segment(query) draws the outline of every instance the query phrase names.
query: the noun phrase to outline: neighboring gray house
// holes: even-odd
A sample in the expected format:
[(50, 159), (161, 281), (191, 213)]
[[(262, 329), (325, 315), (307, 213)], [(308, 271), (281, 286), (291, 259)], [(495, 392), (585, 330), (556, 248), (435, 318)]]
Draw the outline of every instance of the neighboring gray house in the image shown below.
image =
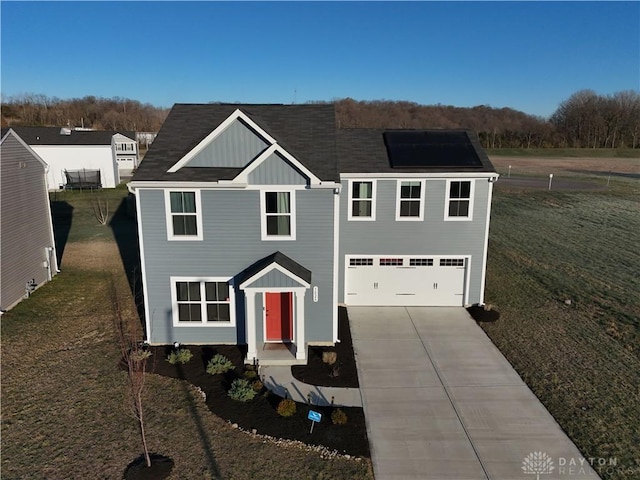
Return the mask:
[(13, 307), (35, 289), (51, 279), (57, 272), (57, 264), (51, 213), (46, 183), (47, 165), (12, 129), (3, 129), (0, 144), (0, 313)]
[(337, 305), (467, 305), (482, 303), (492, 184), (498, 176), (473, 135), (465, 131), (388, 131), (365, 129), (337, 130), (333, 105), (178, 105), (174, 106), (128, 188), (136, 195), (147, 340), (153, 344), (247, 344), (247, 360), (259, 359), (263, 363), (305, 363), (308, 345), (333, 345), (338, 339)]

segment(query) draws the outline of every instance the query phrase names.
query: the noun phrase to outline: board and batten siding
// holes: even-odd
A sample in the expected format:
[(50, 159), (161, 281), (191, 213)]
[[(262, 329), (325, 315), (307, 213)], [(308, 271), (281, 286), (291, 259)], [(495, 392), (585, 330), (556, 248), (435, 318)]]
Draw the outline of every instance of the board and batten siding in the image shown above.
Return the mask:
[(264, 151), (269, 145), (248, 127), (239, 120), (235, 120), (206, 147), (186, 163), (190, 167), (229, 167), (242, 168)]
[(376, 179), (376, 221), (348, 221), (348, 180), (343, 179), (340, 204), (339, 281), (338, 293), (339, 303), (344, 303), (345, 255), (447, 255), (455, 256), (470, 255), (469, 296), (465, 303), (472, 304), (481, 302), (482, 288), (482, 273), (488, 196), (490, 185), (486, 177), (475, 179), (473, 210), (473, 221), (444, 221), (447, 180), (443, 178), (426, 179), (424, 217), (423, 221), (396, 221), (397, 179)]
[[(47, 191), (45, 167), (35, 155), (10, 133), (2, 143), (0, 154), (0, 200), (1, 204), (0, 215), (0, 252), (1, 256), (0, 279), (0, 309), (5, 310), (13, 306), (25, 296), (25, 284), (33, 278), (38, 285), (45, 283), (51, 275), (55, 275), (57, 268), (49, 200)], [(49, 263), (49, 267), (45, 266), (45, 261)]]
[(292, 165), (276, 153), (268, 157), (248, 175), (248, 183), (255, 185), (306, 185), (309, 179), (300, 172)]
[[(236, 327), (206, 326), (173, 327), (171, 305), (170, 276), (197, 277), (235, 277), (252, 264), (275, 252), (280, 251), (312, 272), (311, 285), (319, 288), (318, 302), (313, 302), (310, 288), (305, 295), (305, 335), (308, 342), (331, 342), (333, 338), (333, 275), (334, 195), (332, 189), (296, 190), (296, 241), (261, 241), (260, 190), (201, 189), (203, 241), (167, 241), (164, 193), (162, 189), (137, 189), (137, 200), (140, 204), (141, 222), (148, 313), (151, 329), (149, 341), (156, 344), (183, 343), (245, 343), (244, 313), (237, 310)], [(244, 310), (244, 294), (236, 287), (236, 305)]]

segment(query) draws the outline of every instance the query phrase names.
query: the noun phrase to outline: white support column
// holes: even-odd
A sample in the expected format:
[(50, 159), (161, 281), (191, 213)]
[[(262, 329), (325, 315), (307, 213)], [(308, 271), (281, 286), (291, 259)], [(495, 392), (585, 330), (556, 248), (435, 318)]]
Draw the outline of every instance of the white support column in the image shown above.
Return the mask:
[(256, 308), (255, 295), (258, 293), (253, 290), (249, 289), (245, 290), (246, 306), (246, 331), (248, 348), (247, 355), (247, 361), (252, 362), (254, 358), (257, 358), (256, 329)]
[(306, 357), (305, 331), (304, 324), (305, 326), (304, 309), (305, 302), (304, 298), (306, 293), (306, 289), (296, 289), (295, 294), (296, 306), (296, 359), (305, 361)]

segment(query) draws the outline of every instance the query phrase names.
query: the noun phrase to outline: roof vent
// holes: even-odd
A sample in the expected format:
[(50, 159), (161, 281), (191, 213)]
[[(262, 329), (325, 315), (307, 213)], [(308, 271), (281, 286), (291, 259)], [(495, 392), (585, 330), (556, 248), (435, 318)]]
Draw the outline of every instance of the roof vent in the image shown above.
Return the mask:
[(66, 127), (62, 127), (60, 131), (60, 135), (71, 135), (72, 130), (71, 129), (71, 128)]

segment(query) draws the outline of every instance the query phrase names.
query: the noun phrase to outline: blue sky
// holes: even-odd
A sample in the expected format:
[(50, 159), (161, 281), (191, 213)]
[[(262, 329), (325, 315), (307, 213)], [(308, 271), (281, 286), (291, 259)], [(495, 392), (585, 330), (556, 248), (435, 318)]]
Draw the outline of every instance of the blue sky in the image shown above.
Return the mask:
[(603, 95), (640, 87), (640, 2), (184, 2), (15, 2), (1, 1), (1, 94), (41, 93), (66, 99), (91, 95), (102, 97), (125, 97), (164, 107), (179, 102), (299, 103), (348, 97), (358, 100), (406, 100), (424, 104), (507, 107), (546, 117), (574, 92), (588, 87)]

